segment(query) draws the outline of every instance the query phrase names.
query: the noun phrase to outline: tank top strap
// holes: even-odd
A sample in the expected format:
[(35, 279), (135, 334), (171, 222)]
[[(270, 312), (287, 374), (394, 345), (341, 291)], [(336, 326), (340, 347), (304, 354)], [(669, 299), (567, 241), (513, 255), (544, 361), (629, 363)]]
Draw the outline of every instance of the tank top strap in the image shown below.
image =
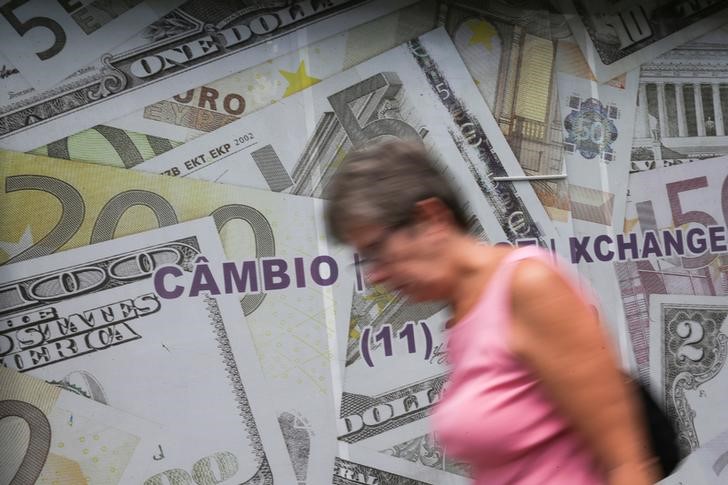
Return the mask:
[(516, 266), (512, 263), (515, 263), (524, 259), (533, 258), (540, 259), (546, 262), (553, 264), (553, 254), (538, 246), (532, 245), (521, 247), (514, 250), (502, 260), (501, 268), (509, 266), (512, 268)]
[(526, 259), (538, 259), (552, 266), (555, 266), (555, 255), (537, 246), (519, 247), (503, 258), (493, 276), (493, 284), (492, 289), (498, 291), (509, 291), (511, 286), (511, 276), (518, 263)]
[(512, 277), (518, 263), (526, 259), (538, 259), (553, 267), (556, 265), (553, 254), (537, 246), (527, 246), (516, 249), (502, 259), (498, 267), (491, 278), (492, 283), (485, 298), (488, 300), (486, 304), (497, 317), (493, 323), (498, 327), (497, 331), (501, 336), (501, 344), (505, 346), (510, 329), (511, 321), (511, 309)]
[(567, 284), (589, 305), (600, 315), (598, 299), (589, 285), (576, 274), (570, 271), (567, 263), (557, 255), (537, 246), (527, 246), (516, 249), (504, 258), (494, 274), (493, 284), (489, 292), (490, 305), (496, 306), (503, 317), (502, 321), (505, 326), (510, 320), (512, 273), (521, 261), (532, 258), (540, 260), (562, 275)]

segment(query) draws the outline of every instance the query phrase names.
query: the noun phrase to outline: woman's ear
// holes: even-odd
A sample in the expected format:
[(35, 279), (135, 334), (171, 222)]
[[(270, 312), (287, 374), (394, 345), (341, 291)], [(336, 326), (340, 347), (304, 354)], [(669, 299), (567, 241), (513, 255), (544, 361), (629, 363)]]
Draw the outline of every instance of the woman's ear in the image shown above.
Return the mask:
[(436, 197), (431, 197), (419, 201), (415, 204), (414, 213), (414, 220), (417, 225), (422, 224), (431, 229), (444, 229), (455, 225), (455, 219), (453, 214), (449, 207), (442, 202), (442, 200)]

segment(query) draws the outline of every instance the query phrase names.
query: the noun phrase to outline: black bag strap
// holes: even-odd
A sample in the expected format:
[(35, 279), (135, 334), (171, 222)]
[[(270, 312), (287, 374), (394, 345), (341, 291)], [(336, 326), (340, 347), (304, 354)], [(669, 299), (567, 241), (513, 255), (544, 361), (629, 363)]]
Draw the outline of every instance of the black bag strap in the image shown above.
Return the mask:
[(662, 478), (667, 477), (676, 469), (680, 461), (685, 457), (678, 443), (678, 434), (675, 425), (662, 408), (656, 401), (646, 386), (637, 379), (632, 379), (641, 404), (641, 410), (648, 434), (648, 437), (653, 454), (658, 459), (662, 472)]

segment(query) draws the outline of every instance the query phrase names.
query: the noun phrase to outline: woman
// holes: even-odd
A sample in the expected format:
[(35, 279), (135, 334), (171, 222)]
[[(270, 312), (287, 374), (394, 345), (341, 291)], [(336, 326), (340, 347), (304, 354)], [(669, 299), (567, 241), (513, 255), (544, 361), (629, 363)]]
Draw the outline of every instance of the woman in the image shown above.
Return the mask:
[(616, 365), (615, 355), (601, 329), (596, 312), (546, 252), (536, 249), (485, 245), (468, 234), (468, 223), (452, 187), (418, 144), (392, 142), (350, 155), (330, 182), (327, 221), (333, 236), (356, 247), (371, 282), (402, 293), (414, 301), (446, 300), (452, 307), (453, 317), (448, 326), (448, 358), (453, 372), (432, 417), (437, 437), (448, 455), (471, 464), (476, 484), (649, 484), (656, 480), (656, 469), (639, 415), (638, 404)]

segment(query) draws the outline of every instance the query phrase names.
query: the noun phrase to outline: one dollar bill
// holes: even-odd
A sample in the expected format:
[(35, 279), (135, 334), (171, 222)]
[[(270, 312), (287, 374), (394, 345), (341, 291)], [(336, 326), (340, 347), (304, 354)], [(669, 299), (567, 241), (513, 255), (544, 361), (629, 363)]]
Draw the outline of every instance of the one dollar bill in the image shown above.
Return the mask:
[[(40, 89), (51, 87), (84, 66), (93, 62), (103, 54), (130, 38), (144, 27), (181, 4), (185, 0), (134, 0), (111, 2), (49, 2), (42, 0), (28, 0), (20, 2), (5, 2), (0, 12), (0, 52), (20, 71), (20, 75), (33, 86)], [(47, 30), (51, 35), (43, 36), (43, 29)]]

